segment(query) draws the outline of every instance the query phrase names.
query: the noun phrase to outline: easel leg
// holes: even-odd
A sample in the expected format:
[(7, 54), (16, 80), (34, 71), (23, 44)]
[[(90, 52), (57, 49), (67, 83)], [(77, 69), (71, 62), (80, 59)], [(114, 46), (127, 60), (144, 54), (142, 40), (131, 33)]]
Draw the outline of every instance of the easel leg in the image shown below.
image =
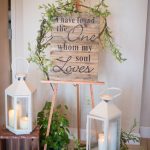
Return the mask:
[(81, 121), (81, 117), (80, 114), (81, 116), (80, 111), (80, 86), (78, 85), (76, 85), (77, 95), (77, 132), (78, 140), (80, 140), (80, 129)]
[(90, 85), (90, 89), (91, 99), (92, 109), (93, 109), (95, 105), (94, 100), (94, 98), (93, 87), (94, 86)]
[[(49, 115), (48, 124), (46, 135), (46, 137), (49, 135), (50, 131), (51, 122), (53, 113), (54, 107), (56, 100), (57, 91), (58, 87), (58, 84), (55, 84), (54, 91), (52, 98), (51, 107)], [(44, 150), (47, 150), (47, 144), (44, 145)]]
[[(92, 110), (95, 106), (94, 97), (93, 87), (90, 83), (90, 90), (91, 98)], [(97, 126), (96, 122), (94, 122), (96, 133), (96, 137), (98, 140), (98, 135)]]

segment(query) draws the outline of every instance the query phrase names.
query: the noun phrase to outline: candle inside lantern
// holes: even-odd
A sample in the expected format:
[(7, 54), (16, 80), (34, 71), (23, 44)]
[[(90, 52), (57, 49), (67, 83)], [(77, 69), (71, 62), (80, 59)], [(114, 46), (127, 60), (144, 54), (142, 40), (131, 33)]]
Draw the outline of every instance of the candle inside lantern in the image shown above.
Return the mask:
[(98, 150), (103, 150), (104, 148), (104, 134), (100, 133), (99, 135), (98, 144)]
[(14, 109), (10, 109), (8, 113), (9, 119), (9, 126), (13, 127), (14, 129)]
[(19, 124), (20, 122), (19, 121), (21, 117), (22, 113), (22, 111), (21, 107), (22, 109), (21, 104), (18, 103), (17, 106), (17, 110), (16, 108), (17, 112), (17, 128), (19, 128)]
[(20, 129), (28, 129), (28, 117), (21, 117), (20, 120)]

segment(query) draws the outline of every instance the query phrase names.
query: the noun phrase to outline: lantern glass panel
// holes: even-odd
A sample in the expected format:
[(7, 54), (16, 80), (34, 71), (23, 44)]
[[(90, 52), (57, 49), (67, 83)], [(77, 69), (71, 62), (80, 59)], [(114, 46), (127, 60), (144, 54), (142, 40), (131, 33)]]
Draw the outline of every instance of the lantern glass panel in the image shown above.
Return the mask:
[(18, 116), (16, 117), (17, 123), (17, 129), (26, 130), (28, 130), (29, 126), (29, 106), (28, 97), (18, 97), (17, 100), (16, 115)]
[(14, 114), (15, 116), (14, 109), (14, 98), (11, 96), (7, 95), (7, 121), (8, 125), (12, 128), (14, 128)]
[[(120, 134), (118, 128), (119, 130), (119, 120), (112, 120), (108, 122), (108, 127), (106, 123), (106, 122), (102, 120), (98, 120), (91, 118), (89, 118), (88, 127), (88, 131), (89, 149), (87, 150), (118, 150), (118, 146), (120, 138)], [(108, 135), (107, 133), (108, 131)], [(107, 139), (107, 143), (106, 141)]]
[(89, 130), (88, 128), (89, 134), (88, 132), (89, 140), (90, 150), (100, 150), (98, 149), (99, 145), (99, 139), (101, 142), (102, 145), (104, 141), (104, 130), (103, 125), (104, 125), (103, 121), (101, 121), (94, 119), (90, 118), (89, 121)]

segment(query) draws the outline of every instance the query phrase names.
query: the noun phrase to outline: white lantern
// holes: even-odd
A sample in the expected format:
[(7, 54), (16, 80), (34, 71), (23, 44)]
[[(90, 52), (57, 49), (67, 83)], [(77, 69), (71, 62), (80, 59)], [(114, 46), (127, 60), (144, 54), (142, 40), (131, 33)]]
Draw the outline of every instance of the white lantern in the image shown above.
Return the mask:
[[(120, 143), (121, 123), (121, 112), (112, 102), (112, 100), (121, 94), (121, 90), (117, 88), (109, 88), (101, 94), (101, 98), (103, 100), (88, 114), (87, 119), (87, 125), (86, 127), (87, 131), (86, 150), (120, 150)], [(94, 136), (94, 134), (96, 131), (96, 136)], [(113, 95), (114, 93), (115, 93), (115, 95)], [(111, 91), (116, 91), (114, 92)], [(117, 91), (117, 93), (116, 93), (115, 92)]]
[(5, 106), (6, 124), (6, 128), (17, 135), (24, 134), (28, 134), (33, 131), (35, 121), (34, 117), (35, 117), (33, 110), (33, 96), (35, 89), (32, 88), (30, 84), (26, 82), (26, 74), (16, 73), (16, 81), (9, 86), (5, 91)]

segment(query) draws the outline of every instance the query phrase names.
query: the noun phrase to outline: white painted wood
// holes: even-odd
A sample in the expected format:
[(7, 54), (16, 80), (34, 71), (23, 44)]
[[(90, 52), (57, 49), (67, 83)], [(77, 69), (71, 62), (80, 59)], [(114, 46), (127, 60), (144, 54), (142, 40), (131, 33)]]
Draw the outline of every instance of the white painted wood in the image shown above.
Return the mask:
[[(18, 76), (18, 80), (17, 80), (8, 87), (6, 88), (5, 93), (5, 110), (6, 116), (5, 114), (6, 122), (6, 128), (10, 130), (12, 132), (18, 135), (24, 134), (28, 134), (32, 132), (35, 126), (33, 125), (35, 121), (35, 119), (33, 115), (34, 114), (33, 111), (35, 110), (31, 109), (35, 106), (32, 106), (33, 96), (35, 89), (32, 88), (24, 79), (25, 76), (21, 75), (23, 76)], [(26, 117), (28, 118), (27, 122), (24, 122), (20, 121), (24, 118), (22, 117)], [(18, 111), (18, 102), (20, 105), (21, 112)], [(22, 126), (25, 126), (25, 123), (27, 123), (26, 128), (22, 128)], [(11, 110), (13, 110), (13, 114), (11, 113), (7, 113)], [(13, 121), (13, 125), (9, 124)], [(12, 104), (12, 106), (9, 105)], [(18, 115), (19, 112), (19, 117)], [(12, 119), (11, 121), (9, 120)]]

